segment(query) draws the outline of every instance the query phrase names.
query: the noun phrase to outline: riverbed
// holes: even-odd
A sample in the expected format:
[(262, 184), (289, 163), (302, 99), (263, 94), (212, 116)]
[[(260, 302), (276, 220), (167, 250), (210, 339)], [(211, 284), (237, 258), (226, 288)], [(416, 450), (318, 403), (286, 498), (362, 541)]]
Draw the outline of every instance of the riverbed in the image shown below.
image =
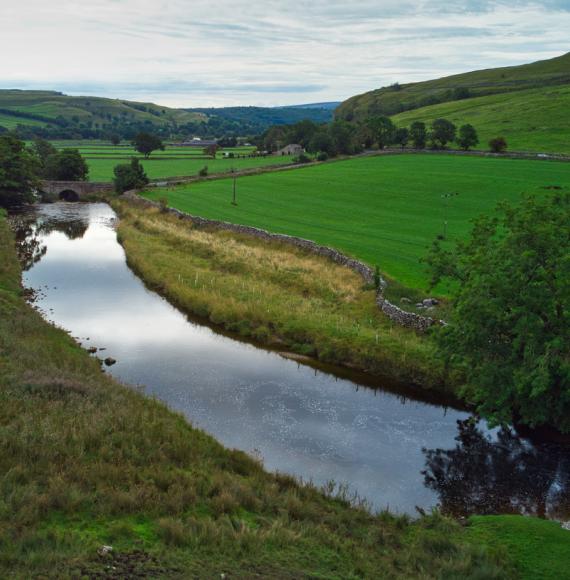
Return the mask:
[(268, 470), (290, 473), (320, 485), (333, 481), (369, 503), (372, 508), (411, 514), (438, 507), (456, 516), (474, 513), (523, 513), (570, 520), (570, 451), (557, 444), (535, 444), (518, 436), (514, 429), (493, 429), (464, 410), (437, 401), (408, 387), (338, 369), (309, 366), (221, 333), (184, 315), (152, 291), (130, 270), (115, 231), (116, 216), (108, 204), (44, 204), (13, 218), (25, 259), (24, 285), (35, 290), (34, 304), (48, 320), (70, 332), (86, 348), (97, 348), (93, 356), (117, 360), (104, 371), (181, 412), (195, 426), (204, 429), (228, 447), (241, 449), (260, 458)]

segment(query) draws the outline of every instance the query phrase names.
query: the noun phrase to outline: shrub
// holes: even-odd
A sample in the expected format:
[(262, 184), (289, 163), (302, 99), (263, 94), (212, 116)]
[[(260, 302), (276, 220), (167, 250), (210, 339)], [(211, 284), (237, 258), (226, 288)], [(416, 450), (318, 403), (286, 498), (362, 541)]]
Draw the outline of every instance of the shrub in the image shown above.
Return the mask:
[(198, 175), (201, 177), (206, 177), (208, 174), (208, 167), (206, 164), (206, 166), (199, 170)]
[(114, 169), (114, 182), (116, 193), (122, 193), (129, 190), (142, 188), (148, 184), (149, 180), (142, 166), (137, 158), (132, 158), (130, 163), (117, 165)]
[(491, 151), (495, 153), (504, 153), (507, 149), (507, 144), (506, 140), (502, 137), (498, 137), (489, 141), (489, 146)]
[(317, 161), (323, 162), (328, 160), (329, 159), (329, 155), (326, 152), (322, 151), (318, 153), (316, 157)]
[(293, 162), (296, 163), (302, 164), (309, 163), (313, 160), (305, 154), (303, 153), (297, 157), (293, 159)]

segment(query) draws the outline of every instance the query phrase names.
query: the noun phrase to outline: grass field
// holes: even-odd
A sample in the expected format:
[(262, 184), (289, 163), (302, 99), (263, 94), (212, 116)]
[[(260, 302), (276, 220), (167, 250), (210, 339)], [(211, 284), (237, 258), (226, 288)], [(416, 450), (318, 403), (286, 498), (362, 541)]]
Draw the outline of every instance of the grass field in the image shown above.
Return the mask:
[[(158, 402), (116, 382), (101, 372), (99, 365), (63, 331), (47, 323), (23, 301), (12, 235), (0, 210), (0, 482), (0, 576), (4, 578), (221, 578), (305, 578), (422, 578), (502, 579), (515, 577), (507, 551), (471, 540), (463, 527), (437, 514), (414, 521), (384, 513), (376, 515), (351, 507), (345, 499), (330, 500), (312, 486), (302, 486), (288, 476), (267, 474), (259, 463), (240, 452), (228, 450)], [(112, 545), (111, 555), (97, 554), (103, 545)]]
[(475, 516), (470, 519), (470, 525), (467, 529), (469, 536), (492, 546), (501, 545), (505, 546), (516, 561), (520, 576), (524, 580), (535, 580), (560, 579), (568, 577), (570, 569), (570, 531), (562, 529), (558, 522), (541, 520), (537, 518), (528, 518), (520, 516), (507, 515), (505, 516)]
[[(89, 165), (89, 181), (110, 182), (113, 178), (113, 170), (116, 165), (122, 163), (128, 163), (133, 156), (140, 159), (150, 179), (161, 179), (171, 177), (196, 176), (203, 167), (207, 165), (209, 174), (230, 172), (236, 170), (285, 164), (293, 162), (293, 156), (287, 156), (247, 157), (254, 151), (255, 147), (241, 147), (229, 148), (219, 151), (215, 159), (209, 158), (204, 155), (202, 148), (179, 147), (172, 145), (167, 145), (164, 151), (154, 151), (149, 159), (145, 159), (128, 144), (115, 146), (100, 142), (72, 142), (60, 141), (53, 144), (60, 149), (69, 147), (78, 149)], [(233, 153), (235, 158), (226, 158), (223, 153)]]
[[(167, 189), (150, 190), (144, 194), (151, 199), (166, 197), (171, 206), (201, 216), (261, 227), (272, 231), (304, 237), (340, 249), (373, 265), (379, 265), (383, 272), (407, 286), (425, 289), (428, 278), (420, 261), (437, 235), (443, 233), (445, 218), (449, 221), (447, 229), (449, 241), (463, 237), (469, 232), (471, 219), (484, 212), (491, 212), (500, 200), (516, 201), (524, 191), (546, 195), (550, 186), (570, 187), (570, 164), (553, 162), (418, 154), (362, 158), (323, 164), (296, 170), (239, 178), (237, 184), (237, 206), (232, 206), (232, 180), (203, 182)], [(456, 193), (460, 194), (445, 202), (441, 194)]]
[[(230, 172), (232, 168), (236, 170), (292, 163), (292, 156), (275, 156), (232, 159), (225, 159), (221, 158), (211, 159), (196, 158), (198, 155), (188, 155), (184, 158), (174, 158), (167, 155), (159, 156), (153, 156), (149, 159), (140, 159), (149, 178), (154, 179), (182, 176), (196, 176), (203, 167), (207, 165), (209, 174)], [(89, 167), (89, 181), (112, 181), (114, 167), (120, 163), (128, 163), (129, 155), (112, 158), (85, 156)]]
[(466, 123), (472, 124), (478, 131), (480, 143), (476, 148), (487, 149), (489, 140), (500, 135), (506, 138), (510, 150), (519, 151), (549, 152), (570, 154), (570, 85), (559, 87), (549, 87), (468, 99), (435, 105), (399, 114), (391, 118), (399, 126), (409, 126), (414, 120), (429, 123), (437, 118), (447, 118), (459, 126)]

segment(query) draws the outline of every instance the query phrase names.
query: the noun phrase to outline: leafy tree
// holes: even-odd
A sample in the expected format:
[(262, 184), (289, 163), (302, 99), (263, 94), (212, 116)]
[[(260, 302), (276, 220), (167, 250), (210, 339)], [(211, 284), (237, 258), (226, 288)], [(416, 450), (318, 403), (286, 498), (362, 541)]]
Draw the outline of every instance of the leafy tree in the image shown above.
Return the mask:
[(456, 134), (456, 126), (451, 121), (441, 118), (433, 121), (431, 128), (430, 138), (433, 146), (436, 148), (444, 149), (448, 143), (454, 141)]
[(329, 126), (329, 130), (336, 152), (340, 154), (349, 155), (354, 154), (354, 127), (349, 123), (345, 121), (335, 121)]
[(33, 144), (33, 149), (39, 161), (41, 174), (44, 175), (45, 173), (47, 159), (51, 156), (57, 154), (57, 149), (48, 141), (41, 138), (35, 138)]
[(457, 143), (462, 149), (466, 151), (475, 146), (479, 143), (479, 139), (475, 128), (470, 124), (465, 124), (460, 127), (459, 131), (459, 135), (457, 139)]
[(37, 158), (26, 148), (25, 143), (12, 133), (2, 133), (0, 137), (0, 206), (7, 207), (30, 202), (34, 199), (33, 193), (37, 183), (37, 174), (39, 167)]
[(409, 136), (413, 144), (415, 149), (424, 149), (426, 145), (428, 136), (426, 127), (425, 123), (418, 121), (412, 123), (410, 127)]
[(132, 158), (129, 164), (120, 164), (114, 167), (114, 182), (116, 193), (123, 193), (129, 190), (143, 188), (149, 181), (142, 165), (137, 158)]
[(369, 119), (368, 124), (374, 133), (377, 142), (380, 149), (383, 149), (393, 141), (393, 136), (396, 128), (390, 118), (385, 116), (380, 116)]
[(495, 153), (504, 153), (507, 149), (507, 144), (506, 140), (502, 137), (498, 137), (489, 141), (490, 150)]
[(319, 126), (311, 120), (302, 120), (288, 127), (288, 141), (291, 143), (295, 143), (300, 144), (303, 148), (307, 148), (312, 138), (319, 129)]
[(43, 171), (43, 175), (49, 179), (69, 181), (83, 181), (87, 179), (89, 169), (87, 164), (77, 149), (70, 149), (68, 148), (50, 155), (45, 160)]
[(329, 156), (333, 156), (336, 155), (336, 151), (334, 142), (329, 132), (325, 129), (321, 129), (316, 133), (313, 136), (306, 150), (311, 153), (316, 153), (323, 152)]
[(400, 145), (403, 150), (408, 143), (409, 139), (409, 130), (406, 128), (397, 128), (394, 133), (393, 140), (394, 143)]
[(153, 151), (158, 150), (164, 150), (165, 147), (162, 141), (158, 136), (145, 132), (139, 132), (135, 137), (132, 143), (136, 150), (137, 151), (145, 156), (147, 159)]
[(218, 151), (220, 147), (217, 144), (213, 144), (208, 146), (203, 150), (204, 155), (210, 156), (214, 160)]
[(110, 135), (109, 139), (112, 145), (118, 145), (121, 141), (121, 137), (119, 134), (115, 133), (114, 133)]
[(500, 204), (498, 217), (481, 217), (476, 221), (469, 241), (459, 243), (453, 250), (444, 250), (439, 242), (435, 242), (427, 261), (431, 268), (433, 286), (445, 277), (456, 282), (450, 324), (438, 333), (440, 346), (444, 355), (462, 366), (466, 379), (468, 396), (478, 404), (479, 411), (496, 423), (505, 423), (513, 419), (530, 426), (551, 425), (564, 432), (570, 432), (570, 273), (570, 193), (561, 196), (525, 197), (518, 206)]

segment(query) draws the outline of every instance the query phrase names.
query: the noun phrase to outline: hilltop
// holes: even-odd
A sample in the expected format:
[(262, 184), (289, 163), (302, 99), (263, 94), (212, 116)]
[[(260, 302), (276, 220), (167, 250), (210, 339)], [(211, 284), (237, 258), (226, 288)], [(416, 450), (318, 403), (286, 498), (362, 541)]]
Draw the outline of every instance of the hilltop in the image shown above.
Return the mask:
[(350, 121), (358, 121), (374, 115), (392, 115), (432, 105), (478, 97), (531, 89), (565, 85), (570, 85), (570, 52), (555, 58), (518, 66), (505, 67), (475, 71), (428, 81), (405, 84), (395, 84), (352, 97), (342, 103), (335, 111), (335, 118)]

